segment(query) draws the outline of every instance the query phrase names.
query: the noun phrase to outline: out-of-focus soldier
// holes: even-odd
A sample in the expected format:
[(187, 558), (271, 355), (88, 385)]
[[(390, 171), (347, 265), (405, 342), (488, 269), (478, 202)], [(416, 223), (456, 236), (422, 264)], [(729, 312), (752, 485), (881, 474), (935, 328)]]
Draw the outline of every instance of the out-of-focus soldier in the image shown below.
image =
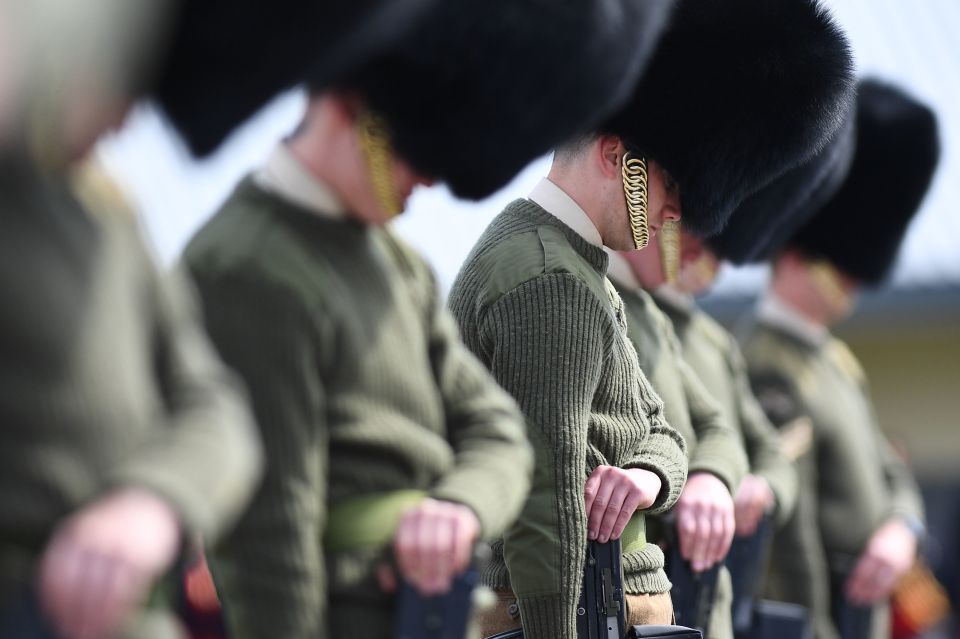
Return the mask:
[[(352, 4), (357, 13), (340, 6), (288, 30), (290, 13), (258, 25), (256, 32), (238, 30), (229, 37), (249, 35), (242, 55), (249, 55), (249, 40), (279, 42), (236, 82), (236, 72), (224, 97), (237, 97), (237, 107), (221, 112), (203, 100), (193, 107), (171, 108), (203, 95), (217, 79), (237, 71), (232, 51), (210, 47), (231, 20), (197, 22), (196, 6), (228, 8), (224, 16), (255, 24), (254, 16), (301, 5), (309, 13), (325, 3), (183, 3), (173, 21), (178, 46), (168, 63), (191, 50), (196, 56), (196, 67), (165, 66), (146, 87), (144, 76), (124, 66), (142, 60), (125, 49), (156, 5), (149, 3), (38, 3), (4, 4), (3, 27), (10, 28), (10, 15), (37, 17), (18, 24), (37, 71), (14, 104), (15, 120), (23, 124), (0, 150), (0, 289), (6, 311), (0, 321), (2, 439), (0, 541), (0, 634), (13, 634), (25, 625), (44, 625), (67, 639), (176, 637), (181, 633), (168, 609), (176, 586), (172, 575), (182, 551), (198, 536), (213, 542), (234, 519), (255, 487), (261, 460), (260, 447), (239, 390), (210, 347), (179, 277), (162, 275), (141, 239), (137, 221), (121, 192), (89, 154), (95, 139), (121, 120), (134, 98), (150, 93), (167, 106), (177, 127), (197, 151), (209, 151), (257, 104), (262, 104), (291, 77), (281, 35), (317, 52), (317, 58), (297, 58), (293, 82), (311, 60), (325, 59), (329, 50), (314, 40), (320, 17), (342, 17), (358, 28), (380, 15), (379, 2)], [(356, 51), (351, 64), (365, 59)]]
[(846, 178), (836, 191), (799, 230), (767, 247), (774, 252), (772, 280), (742, 343), (753, 387), (769, 418), (777, 425), (808, 423), (812, 429), (807, 452), (798, 458), (800, 489), (797, 511), (777, 538), (769, 591), (774, 596), (810, 607), (817, 637), (861, 636), (888, 637), (888, 598), (899, 577), (912, 565), (924, 530), (922, 505), (914, 479), (880, 432), (864, 372), (847, 346), (829, 333), (831, 327), (850, 313), (858, 290), (882, 283), (892, 267), (910, 221), (918, 209), (935, 170), (939, 150), (935, 117), (927, 107), (891, 85), (869, 80), (859, 83), (854, 156)]

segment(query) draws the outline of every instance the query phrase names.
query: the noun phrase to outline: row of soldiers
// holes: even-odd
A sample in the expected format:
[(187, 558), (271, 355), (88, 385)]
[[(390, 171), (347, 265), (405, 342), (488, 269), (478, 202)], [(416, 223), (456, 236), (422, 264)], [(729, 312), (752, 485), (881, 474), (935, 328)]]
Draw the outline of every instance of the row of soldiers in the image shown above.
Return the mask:
[[(0, 633), (30, 606), (63, 638), (178, 637), (169, 601), (182, 560), (206, 545), (230, 637), (378, 637), (390, 635), (401, 581), (427, 597), (447, 592), (482, 541), (493, 548), (480, 577), (497, 598), (475, 621), (484, 636), (521, 626), (529, 639), (575, 637), (587, 543), (620, 540), (627, 624), (666, 625), (674, 619), (664, 547), (699, 574), (722, 564), (735, 535), (749, 536), (772, 514), (777, 524), (768, 594), (807, 607), (818, 639), (840, 636), (830, 604), (876, 605), (872, 636), (884, 636), (884, 603), (924, 537), (917, 487), (878, 431), (860, 367), (828, 329), (848, 312), (858, 288), (883, 281), (936, 166), (936, 123), (929, 109), (894, 86), (855, 78), (846, 37), (817, 0), (566, 0), (562, 3), (405, 0), (369, 0), (336, 6), (306, 0), (213, 0), (177, 5), (144, 72), (115, 74), (94, 105), (33, 82), (0, 153), (0, 293), (3, 297), (0, 488)], [(91, 145), (137, 97), (154, 98), (196, 155), (204, 155), (276, 92), (302, 82), (310, 95), (303, 120), (188, 243), (177, 273), (159, 272), (121, 195), (89, 154)], [(553, 165), (533, 193), (508, 205), (476, 242), (444, 305), (429, 266), (388, 227), (417, 185), (443, 181), (458, 197), (483, 198), (508, 182), (527, 162), (553, 148)], [(773, 281), (742, 347), (694, 303), (723, 262), (773, 261)], [(731, 577), (722, 571), (706, 636), (733, 637)]]

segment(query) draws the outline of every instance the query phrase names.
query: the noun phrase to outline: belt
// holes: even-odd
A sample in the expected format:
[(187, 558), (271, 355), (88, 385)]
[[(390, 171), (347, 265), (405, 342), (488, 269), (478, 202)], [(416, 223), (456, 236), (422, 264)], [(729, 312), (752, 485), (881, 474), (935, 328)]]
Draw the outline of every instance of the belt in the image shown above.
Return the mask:
[(626, 554), (635, 553), (643, 550), (647, 543), (646, 534), (645, 516), (641, 512), (636, 512), (631, 518), (624, 530), (620, 538), (621, 542), (621, 553)]
[(330, 506), (323, 539), (323, 546), (326, 551), (333, 552), (384, 547), (392, 541), (401, 516), (404, 511), (420, 503), (426, 496), (426, 492), (419, 490), (401, 490), (365, 495), (340, 501)]

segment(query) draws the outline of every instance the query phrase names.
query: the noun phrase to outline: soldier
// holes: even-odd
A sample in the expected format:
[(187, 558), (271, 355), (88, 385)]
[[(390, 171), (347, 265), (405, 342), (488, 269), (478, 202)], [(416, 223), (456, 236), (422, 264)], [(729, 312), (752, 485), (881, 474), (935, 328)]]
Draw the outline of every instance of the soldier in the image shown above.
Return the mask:
[[(253, 493), (262, 455), (247, 409), (236, 386), (209, 346), (178, 276), (164, 277), (153, 262), (122, 194), (88, 154), (95, 140), (126, 111), (133, 99), (152, 90), (138, 73), (98, 76), (105, 69), (79, 64), (91, 50), (51, 41), (47, 50), (57, 73), (40, 76), (38, 94), (28, 91), (27, 125), (0, 152), (0, 291), (4, 297), (0, 351), (4, 354), (0, 401), (3, 429), (0, 493), (0, 634), (20, 636), (23, 624), (43, 624), (67, 639), (176, 637), (182, 634), (169, 611), (178, 557), (197, 536), (215, 542)], [(261, 103), (281, 87), (274, 83), (288, 71), (267, 55), (242, 83), (231, 77), (230, 94), (247, 107)], [(243, 119), (234, 111), (216, 122), (197, 107), (182, 110), (179, 126), (185, 136), (215, 134), (214, 144)], [(176, 26), (190, 33), (196, 56), (217, 55), (197, 42), (219, 24), (183, 16)], [(205, 60), (184, 72), (191, 91), (201, 91), (225, 69)], [(355, 26), (380, 13), (379, 9), (349, 17)], [(263, 4), (228, 4), (241, 15)], [(257, 23), (257, 38), (271, 40), (271, 30)], [(329, 51), (306, 37), (320, 59)], [(78, 67), (59, 55), (76, 54)], [(369, 9), (386, 2), (360, 3)], [(110, 54), (94, 45), (95, 54)]]
[[(800, 496), (797, 512), (777, 542), (771, 593), (811, 607), (817, 637), (859, 636), (888, 637), (888, 597), (898, 578), (910, 567), (923, 532), (923, 511), (917, 488), (909, 472), (896, 457), (878, 427), (862, 369), (848, 348), (830, 334), (828, 329), (850, 312), (855, 294), (862, 287), (881, 283), (892, 267), (902, 238), (930, 183), (938, 157), (936, 119), (929, 109), (898, 89), (873, 80), (860, 82), (856, 120), (857, 136), (852, 166), (843, 184), (801, 229), (776, 247), (771, 285), (744, 340), (744, 351), (756, 393), (771, 419), (779, 425), (802, 416), (812, 423), (812, 448), (799, 460)], [(872, 623), (856, 629), (851, 624), (871, 614), (864, 606), (873, 606)], [(886, 185), (881, 196), (876, 185)]]
[(4, 426), (0, 470), (0, 634), (5, 634), (34, 607), (33, 594), (52, 627), (64, 638), (137, 637), (180, 637), (169, 608), (176, 561), (183, 546), (199, 535), (214, 541), (245, 503), (258, 475), (260, 452), (245, 402), (208, 344), (179, 281), (161, 276), (140, 239), (137, 221), (96, 164), (76, 162), (70, 175), (42, 170), (30, 159), (7, 150), (0, 161), (0, 237), (3, 242), (0, 287), (5, 299), (0, 345), (4, 363), (0, 396), (0, 412)]
[[(643, 375), (627, 335), (621, 300), (606, 279), (607, 258), (602, 247), (636, 249), (668, 221), (680, 218), (681, 206), (708, 231), (720, 226), (734, 206), (759, 183), (812, 152), (829, 126), (807, 120), (814, 112), (829, 122), (849, 94), (850, 74), (846, 42), (815, 2), (680, 3), (670, 26), (627, 107), (592, 134), (558, 148), (549, 174), (526, 200), (515, 201), (489, 226), (467, 259), (452, 289), (450, 304), (467, 343), (522, 406), (537, 456), (533, 489), (517, 524), (497, 544), (483, 580), (500, 592), (500, 605), (483, 626), (487, 634), (522, 623), (527, 638), (573, 637), (586, 541), (621, 538), (629, 623), (669, 623), (672, 613), (661, 549), (645, 542), (644, 515), (666, 512), (681, 494), (687, 463), (682, 437), (665, 420), (661, 401)], [(780, 60), (775, 69), (757, 61)]]
[[(302, 125), (191, 241), (184, 255), (204, 299), (208, 329), (227, 362), (238, 370), (250, 386), (268, 457), (267, 477), (254, 503), (213, 561), (231, 637), (388, 637), (397, 602), (390, 591), (396, 580), (381, 564), (393, 557), (401, 576), (425, 594), (443, 593), (466, 566), (476, 540), (498, 536), (519, 511), (529, 486), (532, 457), (517, 407), (461, 342), (427, 265), (384, 225), (403, 208), (414, 186), (439, 178), (456, 193), (480, 197), (491, 193), (544, 148), (601, 116), (644, 55), (648, 44), (626, 35), (649, 29), (667, 3), (605, 5), (579, 0), (546, 15), (537, 1), (514, 2), (502, 14), (479, 0), (444, 7), (387, 57), (343, 78), (336, 91), (312, 93)], [(548, 61), (568, 83), (600, 100), (572, 99), (568, 109), (554, 108), (569, 88), (540, 72)], [(514, 136), (522, 120), (531, 137)], [(609, 60), (617, 72), (596, 73)]]

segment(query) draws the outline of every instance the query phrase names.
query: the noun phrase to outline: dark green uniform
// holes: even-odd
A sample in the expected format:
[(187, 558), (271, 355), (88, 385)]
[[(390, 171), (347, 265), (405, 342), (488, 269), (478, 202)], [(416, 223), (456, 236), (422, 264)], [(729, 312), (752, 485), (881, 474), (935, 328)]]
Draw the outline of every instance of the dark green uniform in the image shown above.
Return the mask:
[[(639, 287), (627, 271), (629, 267), (619, 255), (612, 254), (610, 276), (623, 300), (630, 337), (636, 348), (641, 367), (664, 403), (667, 420), (683, 435), (688, 444), (689, 472), (709, 472), (722, 480), (733, 495), (747, 469), (746, 455), (737, 433), (724, 418), (717, 403), (685, 360), (677, 337), (666, 315), (658, 308), (649, 294)], [(732, 593), (729, 572), (722, 568), (707, 635), (712, 639), (732, 639), (733, 633), (731, 614)], [(621, 261), (615, 269), (613, 261)]]
[[(230, 377), (213, 353), (179, 285), (159, 273), (140, 238), (136, 219), (128, 213), (103, 176), (92, 171), (76, 178), (83, 204), (62, 174), (44, 174), (20, 158), (0, 160), (0, 289), (5, 300), (0, 318), (0, 421), (3, 425), (0, 467), (0, 608), (32, 582), (38, 556), (59, 520), (115, 488), (140, 487), (158, 494), (176, 508), (186, 536), (197, 532), (213, 542), (252, 491), (259, 466), (259, 451), (249, 414)], [(159, 605), (133, 619), (125, 635), (138, 638), (178, 636), (170, 615)]]
[(459, 341), (454, 323), (440, 301), (433, 277), (425, 263), (386, 229), (366, 226), (347, 216), (333, 217), (245, 180), (218, 213), (191, 241), (184, 256), (204, 299), (208, 329), (226, 361), (242, 375), (250, 387), (269, 462), (265, 482), (253, 504), (212, 562), (232, 637), (388, 637), (392, 631), (394, 599), (377, 585), (374, 568), (387, 556), (398, 516), (371, 504), (413, 491), (469, 506), (478, 517), (484, 537), (498, 537), (516, 515), (528, 490), (532, 459), (517, 406)]
[[(602, 248), (591, 243), (534, 202), (519, 199), (508, 206), (485, 231), (467, 259), (453, 287), (449, 302), (466, 342), (522, 406), (537, 457), (533, 489), (518, 522), (494, 548), (494, 561), (484, 577), (487, 584), (499, 589), (511, 588), (518, 598), (525, 635), (532, 639), (574, 636), (587, 535), (583, 492), (587, 476), (599, 465), (646, 469), (659, 474), (663, 488), (649, 513), (661, 513), (673, 506), (684, 485), (687, 464), (683, 439), (664, 418), (663, 405), (639, 367), (635, 350), (626, 335), (626, 323), (622, 301), (605, 276), (608, 259)], [(663, 570), (663, 554), (655, 544), (648, 544), (638, 551), (623, 553), (625, 589), (629, 594), (666, 592), (670, 587)]]
[[(797, 510), (776, 539), (769, 594), (774, 598), (799, 603), (811, 608), (817, 639), (837, 637), (830, 615), (831, 572), (850, 571), (874, 531), (888, 519), (899, 516), (910, 522), (922, 522), (923, 511), (918, 489), (908, 470), (897, 458), (878, 427), (862, 369), (846, 345), (824, 332), (820, 334), (798, 328), (800, 321), (784, 322), (761, 316), (745, 335), (743, 346), (755, 392), (774, 424), (783, 424), (801, 417), (809, 418), (813, 427), (812, 448), (797, 461), (800, 486)], [(888, 606), (876, 606), (873, 637), (888, 637)]]

